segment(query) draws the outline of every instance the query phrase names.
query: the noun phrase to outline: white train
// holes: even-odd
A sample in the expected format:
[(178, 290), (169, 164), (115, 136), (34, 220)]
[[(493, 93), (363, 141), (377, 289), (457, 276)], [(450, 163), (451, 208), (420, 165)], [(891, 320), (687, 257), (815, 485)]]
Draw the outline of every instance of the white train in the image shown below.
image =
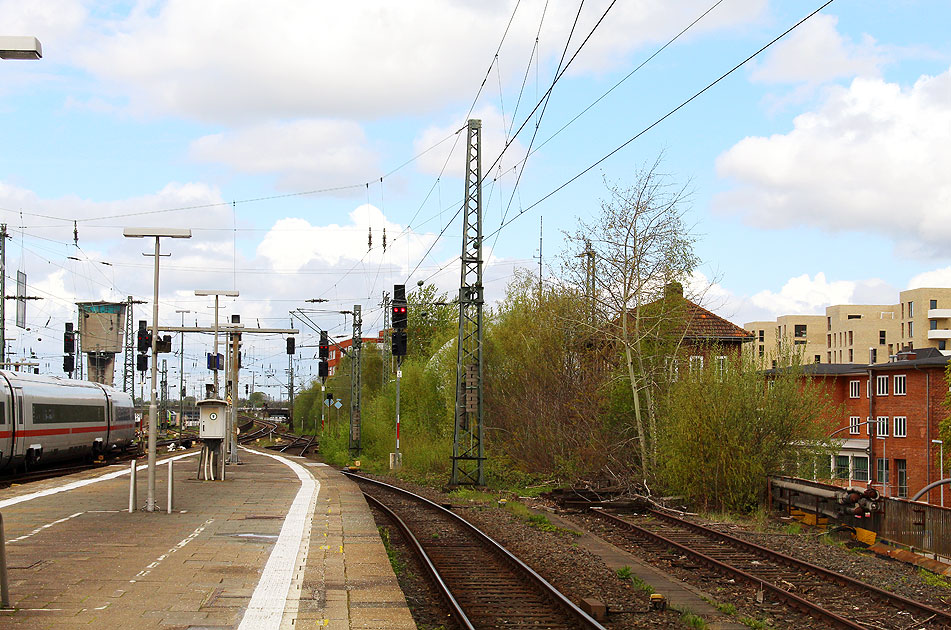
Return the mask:
[(111, 450), (128, 446), (135, 437), (135, 415), (131, 396), (114, 388), (92, 382), (0, 370), (0, 470), (9, 470), (22, 465), (28, 468), (39, 462), (93, 457)]

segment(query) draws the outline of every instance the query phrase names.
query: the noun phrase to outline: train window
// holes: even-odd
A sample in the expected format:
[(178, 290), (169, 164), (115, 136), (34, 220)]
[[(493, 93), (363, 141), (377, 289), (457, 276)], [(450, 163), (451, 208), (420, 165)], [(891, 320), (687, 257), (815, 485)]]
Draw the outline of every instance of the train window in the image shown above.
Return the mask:
[(87, 405), (33, 403), (33, 421), (38, 424), (47, 423), (79, 423), (104, 422), (104, 410), (103, 406)]
[(0, 425), (2, 425), (6, 424), (5, 402), (0, 402)]

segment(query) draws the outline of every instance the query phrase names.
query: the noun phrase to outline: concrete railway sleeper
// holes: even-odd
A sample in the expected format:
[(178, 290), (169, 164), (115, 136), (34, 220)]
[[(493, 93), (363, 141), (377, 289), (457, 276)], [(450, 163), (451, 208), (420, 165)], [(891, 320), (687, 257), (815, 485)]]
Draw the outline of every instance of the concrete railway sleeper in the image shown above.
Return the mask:
[(903, 629), (909, 626), (909, 614), (921, 616), (921, 622), (913, 625), (917, 628), (951, 627), (951, 614), (897, 595), (848, 577), (755, 544), (658, 511), (650, 511), (649, 518), (638, 524), (600, 510), (594, 510), (594, 514), (618, 530), (625, 531), (642, 540), (669, 547), (703, 565), (751, 584), (791, 607), (833, 627), (857, 629), (870, 627)]
[(451, 511), (424, 498), (391, 485), (347, 473), (358, 482), (371, 504), (387, 507), (383, 510), (401, 530), (428, 570), (435, 586), (442, 593), (452, 615), (461, 628), (476, 630), (523, 627), (574, 630), (604, 630), (603, 626), (589, 616), (528, 566), (488, 536)]

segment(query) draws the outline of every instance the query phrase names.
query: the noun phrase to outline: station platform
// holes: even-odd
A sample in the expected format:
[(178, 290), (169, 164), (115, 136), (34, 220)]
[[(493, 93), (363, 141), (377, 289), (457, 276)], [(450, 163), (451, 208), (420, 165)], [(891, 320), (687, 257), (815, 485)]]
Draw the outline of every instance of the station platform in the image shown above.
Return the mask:
[[(0, 627), (6, 629), (122, 628), (279, 630), (307, 628), (404, 630), (416, 629), (365, 500), (356, 485), (334, 469), (306, 459), (241, 448), (239, 465), (228, 465), (225, 481), (197, 481), (197, 454), (189, 453), (160, 459), (156, 471), (156, 500), (161, 511), (145, 512), (146, 470), (140, 464), (137, 482), (139, 511), (129, 513), (129, 464), (0, 490), (0, 507), (5, 533), (11, 609), (0, 610)], [(174, 459), (174, 511), (166, 513), (168, 459)]]

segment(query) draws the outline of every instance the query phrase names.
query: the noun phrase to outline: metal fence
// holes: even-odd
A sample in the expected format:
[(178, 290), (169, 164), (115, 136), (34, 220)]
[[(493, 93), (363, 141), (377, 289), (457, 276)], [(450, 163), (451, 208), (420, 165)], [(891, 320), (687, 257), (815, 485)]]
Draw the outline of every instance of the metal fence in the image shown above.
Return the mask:
[(946, 557), (951, 557), (951, 508), (943, 507), (911, 501), (905, 499), (887, 498), (884, 502), (882, 515), (878, 523), (877, 534), (881, 538), (910, 547), (916, 551), (922, 551)]

